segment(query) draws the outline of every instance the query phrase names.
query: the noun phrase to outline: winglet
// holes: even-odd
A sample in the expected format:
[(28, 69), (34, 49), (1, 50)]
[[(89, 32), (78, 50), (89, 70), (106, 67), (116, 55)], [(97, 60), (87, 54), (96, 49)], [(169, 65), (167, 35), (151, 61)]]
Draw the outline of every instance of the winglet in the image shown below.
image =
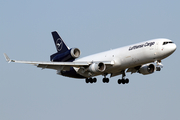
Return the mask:
[(4, 56), (6, 60), (8, 63), (9, 63), (13, 61), (8, 57), (6, 53), (4, 53)]

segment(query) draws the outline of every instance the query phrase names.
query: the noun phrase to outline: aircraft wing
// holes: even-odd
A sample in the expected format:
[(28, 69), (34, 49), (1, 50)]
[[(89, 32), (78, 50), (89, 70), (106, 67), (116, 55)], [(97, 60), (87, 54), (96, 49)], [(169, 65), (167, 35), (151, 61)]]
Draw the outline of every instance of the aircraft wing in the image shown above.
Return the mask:
[[(34, 65), (43, 69), (47, 68), (48, 69), (63, 70), (69, 70), (71, 66), (72, 67), (87, 67), (91, 65), (93, 63), (91, 62), (87, 62), (89, 61), (85, 62), (84, 61), (82, 62), (78, 62), (80, 61), (76, 62), (77, 61), (72, 62), (42, 62), (28, 61), (24, 61), (12, 60), (7, 56), (8, 55), (4, 53), (4, 54), (6, 61), (10, 63), (10, 62), (21, 63), (30, 64)], [(114, 63), (110, 61), (104, 61), (103, 63), (107, 65), (113, 65)]]

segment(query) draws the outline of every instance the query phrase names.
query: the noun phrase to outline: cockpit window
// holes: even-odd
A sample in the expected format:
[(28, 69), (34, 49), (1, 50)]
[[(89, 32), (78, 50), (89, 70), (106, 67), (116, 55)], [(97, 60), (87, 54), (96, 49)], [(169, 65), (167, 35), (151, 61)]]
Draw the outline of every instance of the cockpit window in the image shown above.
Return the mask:
[(171, 43), (174, 43), (170, 41), (168, 42), (163, 42), (163, 46), (164, 45)]
[(169, 42), (163, 42), (163, 45), (165, 45)]

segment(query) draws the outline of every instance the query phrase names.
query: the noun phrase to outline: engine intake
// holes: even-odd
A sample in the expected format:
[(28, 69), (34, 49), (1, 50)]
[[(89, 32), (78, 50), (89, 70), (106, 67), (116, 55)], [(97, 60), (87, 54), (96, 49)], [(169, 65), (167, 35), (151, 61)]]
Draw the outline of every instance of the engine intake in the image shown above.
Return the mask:
[(155, 69), (156, 68), (154, 64), (146, 64), (144, 65), (140, 68), (138, 72), (144, 75), (146, 75), (154, 73)]
[(67, 52), (62, 53), (58, 53), (58, 52), (50, 56), (51, 61), (58, 62), (65, 62), (72, 61), (79, 57), (80, 55), (80, 50), (77, 48), (70, 48), (72, 49), (65, 51)]
[(74, 58), (78, 58), (80, 55), (80, 50), (77, 48), (72, 48), (70, 51), (72, 57)]
[(106, 65), (102, 62), (98, 62), (100, 63), (94, 63), (89, 66), (89, 71), (94, 72), (92, 73), (102, 72), (106, 69)]

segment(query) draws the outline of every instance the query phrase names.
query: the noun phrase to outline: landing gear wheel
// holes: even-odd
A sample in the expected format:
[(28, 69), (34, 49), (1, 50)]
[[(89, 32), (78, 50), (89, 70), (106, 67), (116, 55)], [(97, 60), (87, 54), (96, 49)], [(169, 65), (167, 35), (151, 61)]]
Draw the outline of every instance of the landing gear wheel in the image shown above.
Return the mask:
[(127, 78), (126, 77), (125, 83), (128, 84), (129, 83), (129, 79)]
[(92, 83), (90, 84), (95, 83), (97, 82), (97, 79), (95, 78), (86, 78), (85, 81), (87, 83)]
[(109, 78), (106, 78), (106, 83), (109, 83)]
[(91, 84), (93, 83), (93, 79), (91, 77), (89, 80)]
[(97, 79), (95, 78), (93, 78), (93, 82), (96, 83), (97, 81)]
[(161, 71), (161, 68), (160, 67), (156, 67), (156, 71)]
[(103, 78), (103, 83), (107, 82), (106, 81), (106, 78)]
[(87, 83), (89, 83), (89, 79), (87, 77), (85, 81)]
[(109, 78), (103, 78), (103, 83), (109, 83)]
[(122, 79), (122, 84), (125, 84), (126, 83), (125, 79)]
[(119, 80), (118, 78), (118, 84), (121, 84), (122, 83), (120, 78)]
[(118, 79), (117, 83), (118, 81), (118, 84), (122, 84), (120, 83), (124, 84), (128, 84), (129, 83), (129, 79), (127, 77), (125, 80), (126, 73), (125, 75), (125, 70), (123, 70), (122, 72), (121, 70), (122, 78), (123, 79)]
[(122, 84), (120, 83), (124, 84), (128, 84), (129, 83), (129, 79), (128, 78), (126, 79), (118, 79), (118, 84)]

